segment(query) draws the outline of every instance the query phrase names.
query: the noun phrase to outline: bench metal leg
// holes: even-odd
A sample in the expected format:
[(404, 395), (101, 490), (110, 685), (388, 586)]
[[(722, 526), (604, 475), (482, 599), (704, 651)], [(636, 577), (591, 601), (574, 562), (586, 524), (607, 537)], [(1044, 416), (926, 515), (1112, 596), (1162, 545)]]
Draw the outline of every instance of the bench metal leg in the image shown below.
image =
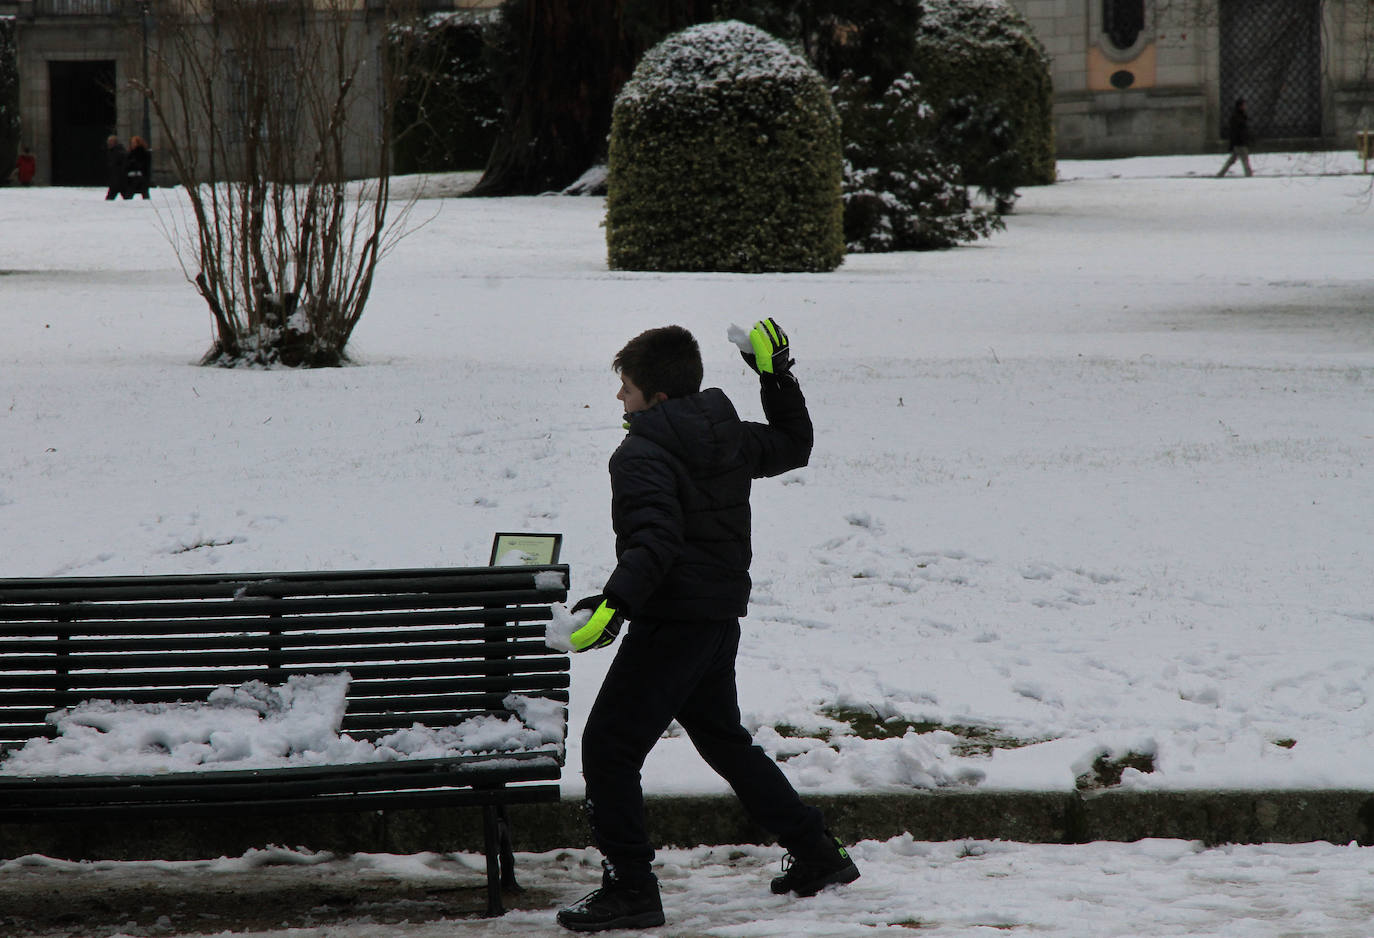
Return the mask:
[(512, 893), (518, 893), (523, 891), (515, 876), (515, 868), (513, 848), (512, 829), (506, 806), (501, 804), (497, 809), (500, 848), (499, 855), (501, 871), (501, 886), (504, 891)]
[(483, 815), (484, 841), (487, 872), (487, 889), (488, 897), (487, 916), (498, 917), (505, 913), (501, 892), (501, 844), (500, 823), (497, 806), (486, 805), (482, 807)]

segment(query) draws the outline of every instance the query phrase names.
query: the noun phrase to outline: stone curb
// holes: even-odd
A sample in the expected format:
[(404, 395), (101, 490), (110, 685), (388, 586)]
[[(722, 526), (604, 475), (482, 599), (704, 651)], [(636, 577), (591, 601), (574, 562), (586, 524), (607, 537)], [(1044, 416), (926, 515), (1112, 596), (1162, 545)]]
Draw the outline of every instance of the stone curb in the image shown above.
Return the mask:
[[(1064, 844), (1156, 838), (1196, 840), (1207, 844), (1320, 841), (1374, 845), (1374, 790), (1300, 790), (1278, 791), (1210, 790), (1160, 792), (1110, 791), (1097, 792), (923, 791), (803, 796), (824, 811), (829, 827), (844, 840), (887, 839), (907, 832), (917, 841), (990, 840)], [(346, 853), (395, 853), (481, 851), (481, 812), (468, 808), (456, 809), (273, 815), (241, 814), (205, 818), (0, 824), (0, 858), (37, 854), (71, 860), (196, 859), (241, 855), (251, 849), (272, 845)], [(727, 795), (650, 797), (646, 803), (651, 834), (658, 846), (771, 842), (773, 838), (746, 818), (736, 799)], [(512, 806), (511, 811), (516, 850), (538, 852), (586, 846), (590, 841), (579, 801), (567, 800), (554, 804)]]

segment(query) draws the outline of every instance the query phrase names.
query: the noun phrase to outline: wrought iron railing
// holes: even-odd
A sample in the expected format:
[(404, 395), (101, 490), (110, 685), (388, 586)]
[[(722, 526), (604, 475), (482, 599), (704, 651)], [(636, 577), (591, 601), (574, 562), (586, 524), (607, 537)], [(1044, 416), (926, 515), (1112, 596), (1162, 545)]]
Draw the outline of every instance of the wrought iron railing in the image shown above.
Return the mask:
[(1304, 138), (1320, 136), (1322, 128), (1321, 73), (1322, 38), (1321, 34), (1322, 0), (1222, 0), (1220, 7), (1220, 50), (1221, 78), (1219, 115), (1222, 123), (1222, 136), (1228, 135), (1225, 125), (1236, 98), (1245, 98), (1251, 131), (1257, 138)]

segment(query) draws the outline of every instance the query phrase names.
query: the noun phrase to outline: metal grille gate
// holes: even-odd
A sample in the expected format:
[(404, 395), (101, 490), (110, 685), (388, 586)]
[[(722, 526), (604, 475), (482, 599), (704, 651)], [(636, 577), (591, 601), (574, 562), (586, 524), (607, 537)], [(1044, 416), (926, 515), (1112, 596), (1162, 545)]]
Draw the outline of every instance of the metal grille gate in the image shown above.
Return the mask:
[(1236, 98), (1245, 98), (1252, 133), (1257, 139), (1319, 137), (1322, 131), (1321, 82), (1321, 26), (1322, 0), (1222, 0), (1220, 7), (1220, 48), (1221, 92), (1219, 112), (1221, 136), (1226, 136), (1228, 118)]

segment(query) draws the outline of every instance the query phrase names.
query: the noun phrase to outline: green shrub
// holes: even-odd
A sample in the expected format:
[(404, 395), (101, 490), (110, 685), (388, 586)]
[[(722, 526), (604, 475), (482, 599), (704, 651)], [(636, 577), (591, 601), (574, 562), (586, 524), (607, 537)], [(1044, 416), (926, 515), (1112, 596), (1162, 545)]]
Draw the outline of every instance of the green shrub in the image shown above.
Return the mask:
[(844, 260), (840, 124), (826, 84), (807, 62), (762, 31), (734, 20), (695, 26), (669, 37), (645, 55), (615, 101), (609, 149), (606, 226), (609, 264), (615, 270), (832, 271)]
[(915, 31), (922, 14), (922, 0), (716, 0), (715, 7), (719, 14), (754, 25), (802, 51), (828, 82), (834, 83), (847, 73), (870, 77), (879, 93), (894, 79), (912, 69)]
[(936, 146), (938, 128), (918, 84), (908, 74), (891, 82), (883, 93), (875, 97), (869, 79), (846, 76), (835, 90), (836, 103), (843, 122), (845, 145), (844, 192), (844, 229), (848, 248), (856, 253), (940, 249), (984, 237), (1005, 225), (996, 213), (973, 205), (959, 166), (944, 160)]
[(395, 131), (395, 174), (481, 169), (487, 162), (500, 123), (501, 103), (485, 52), (484, 23), (451, 16), (437, 16), (420, 23), (394, 27), (388, 37), (395, 51), (407, 57), (403, 93), (396, 103), (393, 119)]
[(983, 187), (1001, 203), (1016, 186), (1048, 184), (1056, 179), (1050, 59), (1024, 19), (1005, 1), (970, 3), (965, 0), (924, 0), (924, 13), (917, 36), (915, 75), (937, 115), (945, 155), (964, 168), (966, 182)]

